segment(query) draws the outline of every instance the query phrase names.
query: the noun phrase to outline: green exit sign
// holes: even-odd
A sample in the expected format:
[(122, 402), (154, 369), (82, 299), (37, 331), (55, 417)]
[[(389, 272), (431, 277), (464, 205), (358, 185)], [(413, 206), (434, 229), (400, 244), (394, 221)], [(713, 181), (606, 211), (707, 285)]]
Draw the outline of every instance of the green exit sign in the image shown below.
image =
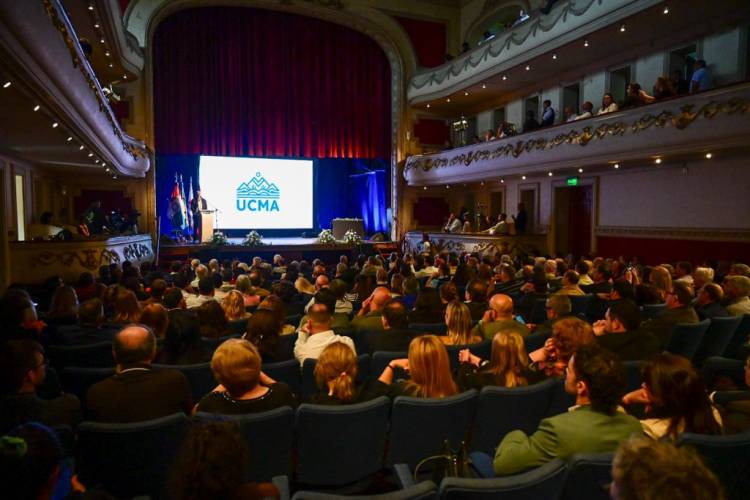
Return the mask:
[(570, 186), (577, 186), (579, 181), (579, 178), (577, 177), (568, 177), (567, 180), (567, 185)]

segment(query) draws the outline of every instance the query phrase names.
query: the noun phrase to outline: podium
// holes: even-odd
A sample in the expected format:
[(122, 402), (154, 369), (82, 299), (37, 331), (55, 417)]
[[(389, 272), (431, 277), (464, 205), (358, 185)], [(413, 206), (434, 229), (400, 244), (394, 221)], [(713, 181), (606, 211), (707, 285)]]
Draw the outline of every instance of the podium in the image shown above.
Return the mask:
[(214, 230), (215, 222), (215, 210), (201, 210), (201, 243), (209, 242), (212, 238)]

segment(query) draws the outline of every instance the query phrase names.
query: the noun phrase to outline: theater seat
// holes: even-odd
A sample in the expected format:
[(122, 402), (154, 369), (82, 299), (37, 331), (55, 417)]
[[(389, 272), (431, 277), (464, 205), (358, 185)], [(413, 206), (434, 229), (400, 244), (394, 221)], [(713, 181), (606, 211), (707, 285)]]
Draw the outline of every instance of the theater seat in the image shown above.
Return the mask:
[(492, 454), (504, 436), (509, 432), (515, 430), (521, 430), (528, 434), (535, 432), (541, 420), (547, 416), (553, 391), (558, 382), (553, 378), (540, 383), (526, 387), (508, 388), (489, 386), (483, 388), (479, 394), (477, 409), (470, 449), (476, 451)]
[(201, 341), (211, 352), (215, 351), (218, 347), (220, 345), (227, 340), (236, 338), (240, 338), (243, 334), (234, 334), (216, 338), (202, 337)]
[(477, 391), (473, 389), (450, 397), (437, 399), (429, 399), (399, 396), (395, 399), (392, 407), (388, 451), (385, 464), (392, 466), (398, 463), (405, 463), (412, 469), (423, 459), (443, 452), (445, 440), (455, 450), (466, 440), (470, 426), (473, 420), (477, 401)]
[(666, 309), (666, 303), (662, 303), (660, 304), (647, 304), (643, 305), (643, 320), (653, 319)]
[(115, 367), (98, 368), (78, 367), (66, 367), (60, 372), (61, 383), (63, 390), (75, 395), (80, 399), (83, 406), (85, 406), (85, 399), (88, 389), (93, 385), (115, 374)]
[(191, 389), (192, 399), (195, 404), (204, 396), (212, 391), (218, 384), (213, 375), (210, 362), (186, 365), (174, 365), (152, 364), (153, 369), (174, 369), (178, 370), (184, 374), (188, 380)]
[(690, 446), (697, 450), (709, 466), (718, 477), (725, 490), (728, 499), (733, 500), (746, 499), (750, 486), (750, 430), (740, 434), (725, 436), (713, 436), (685, 433), (679, 436), (677, 442), (678, 446)]
[(695, 324), (676, 324), (673, 328), (666, 350), (674, 354), (680, 355), (692, 360), (697, 352), (700, 345), (710, 324), (711, 320), (707, 319)]
[(296, 394), (300, 394), (301, 390), (301, 375), (299, 362), (295, 359), (276, 363), (271, 363), (263, 364), (261, 368), (264, 373), (278, 382), (285, 382)]
[(432, 334), (440, 336), (447, 334), (447, 325), (443, 322), (436, 323), (412, 323), (408, 325), (408, 329), (416, 335)]
[(568, 475), (562, 496), (563, 500), (577, 500), (581, 499), (592, 500), (608, 500), (610, 496), (608, 487), (612, 480), (611, 471), (614, 453), (594, 453), (590, 454), (576, 454), (568, 461)]
[(644, 361), (625, 361), (623, 363), (625, 370), (627, 391), (629, 392), (640, 388), (642, 383), (641, 376), (641, 372)]
[(163, 498), (169, 470), (174, 461), (187, 429), (188, 419), (184, 414), (179, 413), (157, 419), (137, 423), (119, 424), (84, 422), (79, 425), (76, 458), (77, 473), (83, 484), (91, 486), (100, 485), (109, 493), (119, 498), (146, 495)]
[[(304, 360), (302, 367), (302, 393), (303, 399), (307, 400), (313, 395), (318, 392), (318, 389), (314, 374), (315, 367), (317, 363), (316, 359), (308, 358)], [(358, 371), (356, 379), (357, 383), (361, 383), (367, 380), (369, 374), (370, 362), (370, 358), (369, 354), (362, 354), (357, 357), (358, 363)]]
[(266, 412), (243, 415), (221, 415), (199, 412), (194, 417), (195, 421), (216, 420), (229, 420), (237, 423), (250, 451), (249, 481), (264, 482), (271, 481), (275, 476), (292, 474), (292, 454), (294, 415), (292, 408), (288, 407), (281, 407)]
[(291, 500), (337, 500), (358, 499), (381, 500), (426, 500), (435, 498), (437, 491), (437, 487), (433, 481), (424, 481), (407, 488), (387, 493), (371, 495), (338, 495), (327, 493), (308, 491), (299, 491), (294, 494)]
[(115, 364), (112, 353), (112, 342), (109, 341), (92, 344), (76, 346), (52, 345), (48, 346), (46, 350), (53, 364), (59, 371), (68, 366), (85, 367), (114, 367)]
[(734, 359), (740, 359), (744, 360), (747, 353), (747, 349), (743, 347), (748, 344), (750, 333), (750, 314), (745, 314), (742, 319), (733, 336), (725, 350), (722, 356)]
[(386, 440), (388, 421), (391, 403), (387, 397), (382, 396), (368, 402), (342, 406), (330, 406), (303, 404), (297, 409), (295, 421), (297, 439), (298, 461), (296, 471), (296, 482), (306, 485), (323, 487), (342, 488), (368, 479), (381, 469)]
[(702, 365), (707, 358), (722, 355), (729, 344), (742, 321), (742, 316), (730, 316), (728, 317), (719, 317), (711, 318), (711, 322), (693, 359), (694, 363), (698, 366)]
[[(375, 379), (381, 375), (390, 362), (396, 359), (406, 359), (408, 356), (408, 352), (377, 351), (372, 354), (370, 366), (370, 373), (372, 378)], [(397, 380), (399, 377), (394, 376), (394, 380)], [(402, 375), (403, 371), (401, 371)]]

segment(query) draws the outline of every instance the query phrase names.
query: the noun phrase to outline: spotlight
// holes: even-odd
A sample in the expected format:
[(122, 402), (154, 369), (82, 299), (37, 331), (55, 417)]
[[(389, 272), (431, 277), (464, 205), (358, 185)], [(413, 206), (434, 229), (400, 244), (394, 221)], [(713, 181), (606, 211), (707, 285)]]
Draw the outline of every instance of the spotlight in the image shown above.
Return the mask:
[(548, 172), (548, 176), (551, 177), (553, 176), (553, 172)]
[(578, 172), (581, 173), (583, 173), (583, 169), (582, 168), (578, 168)]
[(626, 31), (626, 27), (623, 23), (620, 28), (620, 32), (624, 32)]
[(426, 186), (425, 185), (423, 189), (426, 190), (429, 188)]
[(428, 109), (432, 106), (428, 103), (426, 106), (427, 109), (428, 107)]
[(90, 153), (86, 156), (90, 157), (93, 157), (93, 153)]
[(79, 150), (83, 150), (84, 148), (83, 144), (82, 146), (81, 144), (79, 147)]
[(531, 68), (531, 66), (530, 65), (526, 65), (525, 69), (527, 70), (525, 71), (529, 71)]
[(71, 142), (73, 139), (73, 137), (72, 136), (68, 136), (66, 140), (67, 142)]
[(669, 14), (670, 11), (668, 6), (665, 6), (663, 12), (664, 15)]
[(3, 88), (7, 88), (11, 86), (11, 82), (9, 81), (8, 81), (3, 84)]
[(655, 161), (656, 164), (661, 164), (662, 160), (661, 158), (656, 158)]
[(468, 91), (465, 91), (464, 94), (466, 96), (470, 95), (469, 94)]
[(94, 24), (94, 27), (97, 29), (101, 28), (100, 27), (99, 23), (95, 23), (97, 24)]
[(59, 124), (57, 122), (53, 122), (52, 127), (53, 128), (57, 128)]
[(706, 153), (705, 156), (706, 159), (711, 159), (712, 157), (712, 153)]
[(450, 187), (450, 185), (446, 185), (446, 189), (449, 189)]
[(526, 180), (526, 176), (524, 175), (522, 175), (522, 180)]
[(89, 5), (88, 8), (89, 11), (93, 11), (94, 9), (93, 5)]
[(504, 183), (504, 179), (501, 178), (500, 181), (500, 183)]
[(106, 53), (105, 51), (105, 56), (108, 57), (112, 56), (111, 55), (111, 54), (108, 50)]
[(556, 53), (552, 55), (552, 59), (555, 60), (557, 59), (557, 55)]
[(482, 84), (482, 89), (486, 89), (486, 84)]
[(100, 160), (99, 159), (95, 159), (94, 163), (97, 164), (99, 164)]
[(105, 39), (103, 38), (101, 38), (100, 41), (101, 44), (104, 44), (105, 43)]
[(40, 105), (36, 105), (33, 109), (34, 112), (36, 112), (40, 109)]
[(614, 164), (614, 169), (619, 169), (620, 165), (617, 163)]
[(446, 100), (447, 103), (450, 103), (451, 101), (450, 97), (449, 99), (448, 97)]
[(112, 63), (110, 63), (107, 65), (111, 68), (115, 67), (114, 66), (114, 64)]
[(584, 43), (584, 47), (588, 47), (589, 45), (589, 44), (588, 40), (585, 40)]
[(123, 76), (123, 80), (127, 80), (128, 77), (126, 77), (128, 76), (124, 74)]
[(503, 75), (502, 78), (503, 81), (507, 80), (507, 76), (505, 75)]

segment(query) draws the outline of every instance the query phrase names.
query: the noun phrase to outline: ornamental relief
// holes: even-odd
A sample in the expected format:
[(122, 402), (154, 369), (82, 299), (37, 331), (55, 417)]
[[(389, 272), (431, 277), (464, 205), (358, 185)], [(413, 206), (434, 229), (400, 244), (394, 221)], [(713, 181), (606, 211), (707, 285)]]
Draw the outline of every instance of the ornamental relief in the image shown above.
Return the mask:
[(492, 160), (509, 156), (516, 158), (526, 153), (556, 149), (561, 146), (570, 144), (584, 147), (594, 140), (603, 140), (611, 136), (622, 136), (627, 133), (636, 134), (655, 127), (660, 128), (671, 126), (678, 130), (685, 130), (700, 118), (711, 120), (719, 115), (747, 114), (750, 110), (750, 101), (739, 96), (720, 102), (710, 101), (694, 111), (695, 104), (681, 105), (679, 114), (665, 109), (657, 115), (645, 114), (630, 124), (624, 121), (603, 124), (594, 128), (590, 126), (584, 127), (579, 131), (575, 129), (560, 134), (550, 139), (539, 137), (517, 141), (515, 144), (511, 142), (492, 148), (492, 143), (486, 143), (486, 149), (479, 149), (450, 156), (450, 151), (445, 155), (436, 157), (416, 156), (408, 158), (404, 171), (404, 176), (410, 169), (420, 169), (425, 172), (438, 168), (462, 165), (467, 167), (476, 162)]
[(86, 249), (88, 250), (54, 252), (48, 251), (39, 253), (32, 258), (32, 262), (34, 266), (52, 266), (59, 265), (66, 267), (79, 266), (93, 271), (98, 269), (101, 265), (108, 265), (113, 263), (120, 264), (120, 257), (115, 251), (107, 249)]

